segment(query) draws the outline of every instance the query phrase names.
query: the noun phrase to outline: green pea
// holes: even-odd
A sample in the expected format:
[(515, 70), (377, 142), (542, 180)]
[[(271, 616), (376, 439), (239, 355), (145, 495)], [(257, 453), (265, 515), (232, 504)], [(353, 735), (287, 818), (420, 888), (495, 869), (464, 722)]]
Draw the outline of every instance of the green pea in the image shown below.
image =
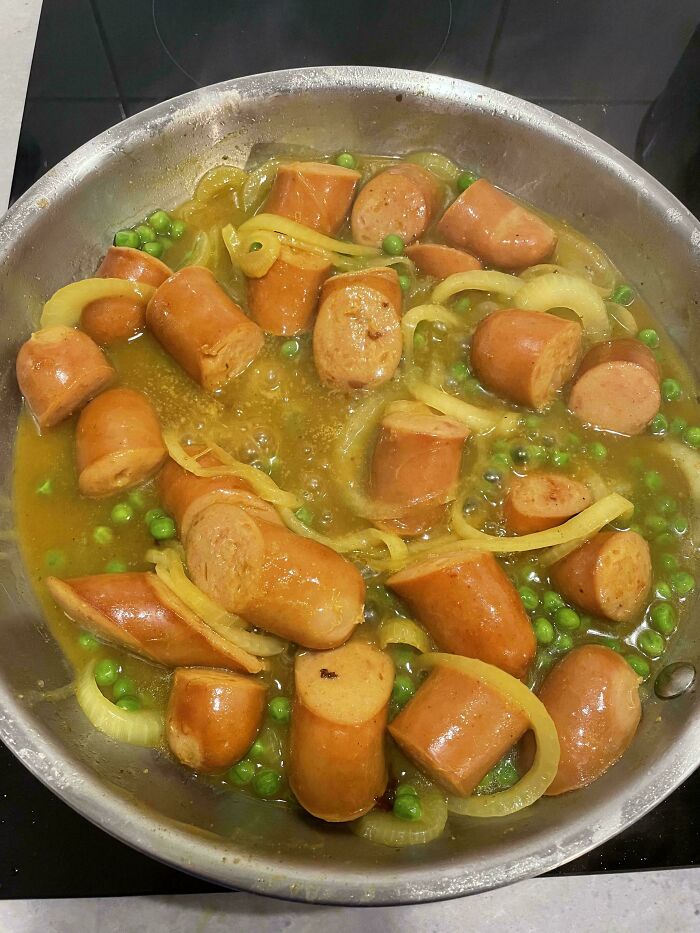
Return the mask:
[(564, 468), (570, 463), (570, 455), (567, 451), (559, 449), (554, 449), (549, 453), (549, 458), (553, 465), (559, 468)]
[(519, 776), (516, 766), (510, 761), (503, 761), (498, 764), (494, 770), (494, 775), (499, 789), (506, 789), (514, 785), (519, 780)]
[(683, 432), (683, 439), (686, 444), (692, 448), (696, 448), (700, 447), (700, 426), (690, 426)]
[(629, 464), (630, 468), (636, 472), (641, 472), (644, 468), (644, 463), (641, 457), (636, 456), (629, 459)]
[(650, 612), (651, 624), (656, 631), (665, 636), (671, 635), (675, 630), (677, 624), (675, 611), (672, 605), (666, 602), (656, 604), (652, 607)]
[(105, 573), (123, 573), (127, 571), (127, 564), (121, 561), (117, 560), (110, 560), (105, 566)]
[(282, 782), (282, 777), (277, 771), (270, 769), (263, 769), (255, 775), (253, 782), (253, 789), (258, 796), (265, 798), (271, 797), (278, 792)]
[(601, 640), (603, 645), (616, 652), (621, 653), (622, 649), (620, 643), (615, 638), (611, 637), (606, 637)]
[(663, 488), (664, 484), (663, 479), (658, 471), (651, 470), (643, 473), (642, 481), (645, 487), (652, 492), (658, 492)]
[(248, 752), (248, 756), (255, 759), (259, 759), (263, 756), (265, 752), (265, 748), (263, 743), (260, 739), (256, 739), (250, 748)]
[(668, 402), (679, 400), (682, 396), (683, 393), (681, 384), (676, 379), (670, 378), (662, 380), (661, 387), (661, 393), (664, 400)]
[(650, 514), (645, 517), (644, 521), (645, 527), (649, 529), (649, 531), (655, 534), (661, 533), (667, 530), (668, 526), (668, 523), (666, 519), (660, 515)]
[(638, 339), (649, 348), (654, 349), (659, 347), (659, 336), (656, 330), (650, 328), (648, 329), (644, 329), (638, 333)]
[(683, 597), (689, 595), (695, 588), (695, 578), (689, 573), (684, 571), (680, 571), (671, 575), (670, 581), (673, 591), (679, 596)]
[(57, 549), (49, 549), (44, 556), (44, 562), (47, 568), (53, 571), (58, 571), (62, 569), (66, 566), (67, 560), (65, 553), (61, 550)]
[(564, 607), (565, 605), (564, 601), (560, 595), (554, 591), (546, 591), (543, 596), (542, 603), (546, 612), (553, 613)]
[(112, 686), (116, 681), (120, 672), (120, 665), (116, 660), (109, 658), (102, 658), (96, 664), (94, 670), (94, 675), (96, 683), (101, 687)]
[(656, 503), (656, 507), (660, 514), (666, 515), (670, 515), (677, 511), (678, 505), (676, 501), (671, 497), (667, 495), (664, 495), (657, 498)]
[(528, 431), (532, 433), (537, 433), (541, 427), (542, 423), (541, 416), (534, 415), (530, 415), (525, 418), (525, 425)]
[(116, 232), (113, 241), (113, 245), (117, 247), (139, 248), (141, 244), (141, 240), (139, 234), (134, 230), (124, 229)]
[(468, 170), (459, 175), (457, 182), (457, 187), (461, 193), (478, 180), (478, 176)]
[(469, 368), (465, 362), (457, 362), (451, 367), (450, 374), (457, 382), (464, 382), (470, 376)]
[(313, 513), (311, 509), (307, 506), (302, 506), (294, 512), (296, 518), (301, 522), (306, 525), (310, 525), (313, 520)]
[(226, 777), (227, 782), (239, 786), (243, 786), (250, 783), (255, 773), (255, 765), (249, 760), (244, 758), (228, 770)]
[(555, 622), (558, 627), (567, 631), (573, 631), (580, 627), (581, 621), (579, 614), (574, 610), (568, 607), (564, 607), (556, 611), (555, 618)]
[(172, 518), (165, 516), (153, 520), (148, 526), (150, 535), (156, 540), (168, 540), (176, 537), (176, 529), (175, 524)]
[(409, 821), (415, 821), (420, 819), (422, 815), (422, 808), (419, 798), (408, 794), (404, 794), (395, 798), (393, 806), (393, 812), (396, 817), (402, 820)]
[(414, 660), (415, 656), (414, 650), (410, 647), (397, 645), (391, 651), (391, 655), (397, 670), (407, 670)]
[(511, 457), (514, 463), (524, 464), (528, 462), (529, 456), (527, 448), (522, 446), (517, 446), (511, 449)]
[(654, 545), (658, 548), (664, 548), (671, 547), (675, 544), (675, 540), (673, 536), (669, 531), (665, 531), (655, 537), (653, 541)]
[(415, 331), (413, 341), (415, 350), (424, 350), (427, 345), (427, 340), (424, 334)]
[(542, 461), (546, 458), (547, 454), (545, 447), (541, 445), (532, 444), (527, 446), (528, 462), (534, 463)]
[(356, 165), (356, 161), (352, 154), (348, 152), (342, 152), (336, 157), (335, 161), (336, 165), (349, 169), (354, 169)]
[(674, 532), (679, 535), (685, 535), (689, 529), (689, 521), (684, 515), (677, 515), (673, 520), (671, 526)]
[(174, 239), (180, 239), (184, 234), (186, 232), (187, 226), (185, 222), (181, 220), (174, 220), (171, 225), (170, 236)]
[(521, 599), (521, 600), (525, 608), (531, 611), (536, 609), (539, 604), (539, 598), (536, 592), (531, 588), (526, 586), (522, 586), (517, 589)]
[(103, 546), (112, 542), (114, 535), (112, 530), (107, 526), (98, 526), (94, 528), (92, 536), (95, 543)]
[(567, 433), (565, 443), (566, 447), (570, 449), (576, 450), (580, 447), (581, 443), (580, 438), (575, 434), (571, 433)]
[(161, 209), (154, 212), (147, 217), (148, 224), (157, 234), (168, 235), (171, 228), (171, 219), (167, 212)]
[(607, 447), (602, 442), (594, 441), (588, 447), (588, 455), (593, 459), (597, 461), (602, 461), (606, 459), (608, 455)]
[(494, 454), (491, 459), (491, 465), (496, 469), (501, 468), (510, 469), (512, 462), (508, 454), (499, 452)]
[(533, 625), (534, 632), (537, 642), (542, 645), (548, 645), (552, 643), (555, 637), (555, 631), (550, 621), (543, 617), (539, 617), (534, 620)]
[(672, 598), (672, 591), (670, 586), (664, 581), (659, 581), (654, 588), (654, 592), (656, 596), (660, 599), (668, 600)]
[(659, 413), (653, 417), (648, 426), (650, 433), (658, 436), (666, 433), (669, 428), (669, 423), (667, 418), (661, 413)]
[(122, 675), (114, 682), (112, 690), (113, 697), (115, 701), (127, 696), (135, 696), (137, 692), (136, 684), (130, 677)]
[(174, 244), (172, 239), (167, 236), (160, 235), (157, 237), (157, 241), (161, 246), (164, 253), (171, 248)]
[(411, 286), (411, 278), (407, 275), (403, 274), (399, 274), (398, 278), (400, 287), (402, 291), (406, 292), (410, 290)]
[(680, 417), (675, 417), (670, 420), (669, 428), (670, 432), (675, 435), (682, 435), (686, 429), (688, 425), (687, 421)]
[(397, 674), (395, 678), (391, 694), (391, 700), (401, 707), (407, 703), (415, 693), (415, 686), (411, 677), (406, 674)]
[(394, 793), (395, 798), (406, 795), (414, 797), (418, 797), (418, 793), (414, 786), (409, 784), (403, 783), (398, 784)]
[(621, 305), (627, 306), (632, 302), (634, 295), (632, 288), (629, 285), (623, 284), (616, 287), (611, 294), (610, 300)]
[(131, 521), (134, 516), (134, 512), (131, 506), (127, 503), (118, 503), (112, 508), (110, 518), (114, 524), (125, 524)]
[(147, 243), (156, 243), (156, 234), (154, 230), (146, 224), (140, 224), (135, 228), (135, 232), (138, 236), (142, 248)]
[(163, 245), (159, 242), (148, 242), (143, 245), (142, 250), (148, 254), (155, 258), (161, 258), (164, 251)]
[(663, 638), (655, 631), (648, 629), (641, 633), (637, 641), (637, 645), (641, 652), (650, 658), (655, 659), (661, 656), (665, 649), (665, 643)]
[(150, 525), (154, 521), (160, 518), (167, 517), (165, 512), (160, 508), (156, 507), (149, 510), (145, 513), (144, 517), (144, 521), (146, 525)]
[(129, 502), (133, 508), (140, 510), (144, 508), (145, 504), (145, 500), (143, 494), (138, 490), (133, 490), (129, 492), (127, 497)]
[(471, 301), (469, 297), (464, 294), (455, 300), (452, 305), (452, 310), (461, 314), (466, 313), (471, 310)]
[(291, 714), (291, 703), (287, 697), (278, 696), (272, 699), (268, 704), (268, 711), (271, 718), (278, 722), (288, 722)]
[(77, 641), (82, 649), (91, 651), (96, 649), (99, 645), (99, 643), (95, 637), (89, 632), (81, 632)]
[(402, 238), (395, 234), (389, 234), (382, 240), (382, 248), (385, 253), (392, 256), (399, 256), (404, 254), (404, 242)]
[(261, 250), (263, 246), (262, 242), (257, 241), (253, 241), (249, 247), (249, 253), (255, 252)]
[(53, 491), (53, 483), (51, 479), (47, 478), (36, 488), (36, 492), (41, 495), (50, 495)]
[(568, 633), (562, 632), (556, 636), (552, 646), (557, 652), (562, 652), (569, 651), (573, 646), (573, 639)]
[(142, 705), (138, 697), (132, 696), (123, 696), (117, 700), (115, 705), (123, 710), (134, 711), (140, 710)]
[(296, 339), (290, 339), (282, 343), (280, 347), (280, 354), (284, 357), (288, 359), (295, 357), (300, 352), (300, 342)]
[(625, 659), (639, 677), (645, 680), (650, 676), (650, 666), (647, 660), (638, 654), (626, 654)]

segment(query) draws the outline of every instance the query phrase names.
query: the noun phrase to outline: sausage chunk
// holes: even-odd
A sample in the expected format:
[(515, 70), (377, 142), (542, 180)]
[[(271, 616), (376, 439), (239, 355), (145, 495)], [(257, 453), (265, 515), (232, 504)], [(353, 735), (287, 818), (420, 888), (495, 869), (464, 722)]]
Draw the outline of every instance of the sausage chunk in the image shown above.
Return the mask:
[(333, 276), (325, 282), (322, 289), (319, 310), (313, 333), (313, 351), (316, 368), (321, 381), (327, 385), (345, 391), (377, 386), (391, 380), (401, 360), (402, 342), (400, 322), (402, 299), (398, 277), (394, 269), (378, 268), (369, 270)]
[(506, 494), (503, 509), (506, 528), (511, 534), (524, 535), (555, 527), (588, 507), (592, 501), (591, 493), (583, 483), (558, 474), (546, 473), (532, 473), (526, 476), (513, 478)]
[(81, 329), (98, 344), (102, 346), (109, 346), (118, 341), (131, 339), (145, 329), (145, 307), (138, 301), (122, 296), (113, 296), (94, 300), (83, 308), (80, 320)]
[(364, 581), (355, 566), (331, 549), (313, 540), (296, 535), (285, 527), (268, 521), (231, 503), (219, 502), (196, 513), (189, 528), (186, 544), (187, 562), (193, 581), (207, 594), (225, 608), (241, 615), (251, 624), (309, 648), (325, 649), (342, 645), (363, 618)]
[(99, 637), (166, 667), (200, 665), (256, 673), (264, 668), (263, 662), (220, 637), (193, 613), (152, 573), (108, 573), (66, 580), (49, 577), (46, 582), (51, 595), (69, 618), (85, 627)]
[(332, 651), (298, 654), (295, 663), (295, 689), (290, 732), (290, 785), (301, 806), (315, 816), (329, 822), (342, 822), (356, 819), (371, 810), (386, 788), (387, 772), (384, 743), (388, 704), (393, 684), (394, 668), (388, 656), (365, 643), (355, 642)]
[(172, 274), (172, 270), (165, 263), (143, 251), (133, 248), (112, 246), (108, 250), (94, 276), (105, 278), (118, 278), (150, 285), (157, 288)]
[(553, 796), (586, 786), (601, 776), (620, 759), (631, 743), (641, 718), (641, 709), (637, 675), (621, 656), (607, 647), (586, 645), (572, 650), (548, 674), (539, 691), (539, 696), (553, 720), (559, 737), (561, 754), (558, 772), (545, 794)]
[(436, 415), (425, 404), (408, 402), (390, 408), (382, 419), (371, 465), (370, 486), (372, 496), (379, 506), (386, 505), (397, 511), (395, 517), (375, 521), (376, 527), (406, 535), (419, 535), (440, 521), (444, 514), (446, 500), (452, 493), (458, 479), (464, 442), (470, 432), (465, 426), (444, 416)]
[(429, 243), (431, 244), (418, 244), (407, 247), (405, 251), (407, 257), (413, 261), (420, 272), (442, 280), (450, 275), (482, 269), (482, 263), (468, 252), (443, 245)]
[(297, 162), (278, 166), (273, 185), (265, 205), (265, 211), (288, 218), (327, 235), (334, 235), (346, 219), (360, 175), (356, 171), (331, 164), (314, 162)]
[(552, 581), (565, 597), (579, 606), (587, 612), (618, 622), (625, 622), (633, 618), (641, 608), (648, 593), (651, 582), (651, 563), (649, 547), (646, 541), (634, 531), (600, 532), (590, 540), (553, 565), (550, 572)]
[(450, 554), (417, 562), (390, 577), (386, 582), (408, 605), (441, 650), (478, 659), (494, 665), (519, 678), (524, 677), (535, 655), (536, 640), (518, 593), (493, 555), (487, 552), (469, 551)]
[(625, 435), (640, 434), (658, 412), (660, 405), (659, 371), (653, 353), (636, 339), (622, 338), (593, 346), (585, 356), (578, 371), (569, 399), (569, 410), (582, 421), (603, 430)]
[(480, 179), (468, 187), (443, 214), (437, 229), (449, 244), (473, 252), (488, 264), (505, 269), (519, 269), (542, 262), (550, 256), (556, 243), (556, 237), (553, 231), (545, 222), (484, 179)]
[(357, 243), (380, 247), (386, 235), (393, 234), (400, 236), (405, 244), (410, 244), (425, 234), (439, 208), (442, 195), (441, 188), (434, 176), (421, 167), (408, 163), (403, 163), (380, 172), (363, 187), (355, 201), (351, 216), (352, 239)]
[(116, 373), (99, 348), (90, 337), (72, 328), (55, 326), (35, 332), (20, 348), (16, 361), (16, 374), (19, 388), (40, 430), (54, 426), (81, 408), (116, 378)]
[(174, 672), (166, 715), (166, 738), (171, 752), (184, 765), (199, 772), (212, 773), (225, 770), (242, 758), (251, 746), (261, 726), (265, 706), (266, 690), (262, 682), (246, 675), (209, 668), (179, 668)]
[(279, 257), (265, 275), (258, 279), (253, 278), (248, 281), (248, 300), (252, 318), (265, 332), (277, 335), (291, 336), (310, 330), (320, 295), (321, 285), (331, 271), (331, 264), (318, 256), (283, 246)]
[(414, 696), (389, 726), (389, 732), (405, 754), (432, 778), (449, 792), (461, 796), (468, 796), (487, 773), (519, 739), (529, 726), (528, 719), (521, 711), (510, 706), (496, 690), (476, 679), (445, 665), (433, 669)]
[(491, 313), (479, 323), (473, 336), (471, 358), (476, 375), (490, 390), (513, 402), (536, 409), (541, 409), (551, 402), (554, 395), (573, 375), (581, 345), (582, 329), (578, 323), (565, 320), (548, 313), (513, 309), (505, 309)]
[(220, 389), (232, 378), (244, 371), (256, 357), (264, 342), (263, 331), (248, 318), (217, 282), (212, 273), (204, 267), (190, 266), (175, 273), (159, 287), (147, 306), (146, 317), (148, 326), (156, 338), (193, 380), (197, 382), (209, 393)]
[(81, 494), (94, 498), (101, 498), (138, 485), (153, 476), (165, 460), (167, 451), (163, 442), (158, 418), (149, 401), (140, 392), (125, 388), (116, 388), (105, 392), (87, 406), (81, 414), (76, 428), (76, 460), (79, 477), (78, 481)]

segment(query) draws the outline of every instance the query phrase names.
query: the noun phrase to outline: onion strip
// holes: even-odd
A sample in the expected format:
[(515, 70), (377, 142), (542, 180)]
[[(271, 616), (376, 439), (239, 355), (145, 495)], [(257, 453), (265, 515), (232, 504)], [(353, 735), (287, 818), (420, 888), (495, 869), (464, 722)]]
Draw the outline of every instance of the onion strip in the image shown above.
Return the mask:
[(518, 307), (525, 310), (546, 311), (556, 308), (566, 308), (574, 311), (581, 320), (587, 336), (598, 340), (610, 334), (610, 323), (604, 302), (593, 284), (576, 276), (557, 273), (548, 273), (526, 282), (517, 293), (515, 300)]
[(419, 151), (405, 156), (404, 162), (418, 165), (428, 171), (442, 181), (452, 185), (456, 183), (458, 178), (461, 173), (460, 169), (452, 160), (440, 153), (428, 151)]
[(401, 324), (403, 339), (403, 354), (405, 362), (409, 365), (413, 363), (413, 352), (415, 331), (418, 325), (424, 321), (434, 322), (438, 321), (453, 327), (459, 327), (461, 323), (459, 317), (438, 304), (421, 304), (411, 309), (403, 316)]
[(220, 165), (209, 170), (200, 179), (195, 188), (193, 199), (200, 202), (205, 202), (225, 190), (236, 190), (241, 188), (248, 179), (248, 173), (243, 169), (230, 165)]
[(239, 226), (238, 232), (241, 237), (255, 231), (256, 235), (260, 231), (268, 231), (290, 237), (302, 244), (308, 244), (335, 253), (353, 256), (380, 257), (381, 253), (378, 249), (335, 239), (285, 217), (266, 213), (262, 213), (254, 216)]
[(152, 748), (158, 746), (162, 740), (164, 728), (164, 717), (162, 712), (155, 710), (124, 710), (109, 701), (101, 692), (95, 680), (94, 671), (96, 661), (90, 661), (82, 671), (76, 683), (76, 698), (83, 712), (93, 726), (115, 740), (138, 746)]
[(542, 263), (527, 268), (520, 273), (520, 278), (526, 282), (548, 273), (557, 274), (562, 274), (568, 276), (574, 276), (581, 279), (591, 285), (603, 299), (609, 297), (610, 293), (610, 288), (599, 286), (586, 277), (581, 271), (568, 268), (566, 266), (554, 263)]
[(404, 618), (386, 618), (380, 624), (378, 631), (378, 639), (380, 647), (384, 649), (391, 644), (399, 644), (408, 645), (415, 648), (423, 654), (431, 651), (430, 640), (424, 630), (411, 620)]
[(430, 407), (444, 414), (465, 425), (476, 433), (482, 434), (498, 429), (504, 432), (516, 430), (519, 416), (515, 413), (486, 410), (468, 403), (424, 382), (412, 379), (408, 379), (406, 384), (412, 395)]
[(122, 297), (135, 300), (145, 307), (156, 290), (152, 285), (115, 278), (88, 278), (67, 285), (57, 290), (44, 305), (40, 320), (41, 328), (60, 325), (74, 327), (79, 323), (83, 309), (90, 303), (96, 300), (109, 297)]
[(368, 841), (394, 848), (426, 844), (439, 837), (443, 832), (448, 816), (448, 811), (443, 794), (433, 787), (424, 789), (419, 787), (419, 797), (422, 813), (418, 820), (410, 822), (399, 819), (393, 813), (373, 810), (351, 824), (352, 832)]
[(691, 496), (696, 503), (700, 502), (700, 455), (677, 441), (664, 439), (658, 449), (663, 453), (670, 457), (678, 468), (683, 474), (687, 482)]
[(313, 540), (330, 548), (339, 553), (347, 553), (357, 551), (364, 551), (381, 545), (387, 549), (391, 561), (405, 561), (408, 556), (408, 549), (402, 538), (395, 534), (372, 528), (364, 529), (344, 535), (335, 537), (326, 536), (314, 531), (298, 519), (292, 510), (282, 507), (278, 507), (279, 514), (289, 529), (302, 536)]
[(473, 270), (466, 272), (453, 274), (444, 279), (432, 292), (432, 301), (438, 304), (443, 304), (457, 293), (467, 290), (474, 290), (503, 295), (509, 298), (514, 297), (523, 286), (522, 281), (516, 276), (494, 271)]

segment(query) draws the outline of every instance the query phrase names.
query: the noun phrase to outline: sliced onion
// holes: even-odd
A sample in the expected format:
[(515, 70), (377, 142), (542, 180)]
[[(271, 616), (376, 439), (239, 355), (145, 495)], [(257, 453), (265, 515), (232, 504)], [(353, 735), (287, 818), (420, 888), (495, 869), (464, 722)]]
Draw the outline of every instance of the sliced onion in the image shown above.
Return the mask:
[(394, 848), (427, 844), (440, 836), (445, 828), (448, 815), (448, 811), (443, 794), (434, 788), (419, 789), (419, 797), (422, 813), (420, 819), (411, 822), (400, 819), (390, 812), (374, 810), (350, 824), (353, 832), (362, 838), (374, 843)]
[(457, 293), (467, 290), (474, 290), (503, 295), (509, 298), (514, 297), (522, 287), (523, 283), (518, 277), (504, 273), (492, 271), (475, 270), (451, 275), (446, 278), (432, 291), (432, 302), (439, 304), (443, 304)]
[(369, 528), (339, 536), (326, 536), (316, 532), (298, 519), (294, 513), (289, 508), (279, 507), (278, 511), (286, 525), (293, 531), (301, 536), (314, 540), (340, 553), (346, 553), (370, 550), (379, 546), (386, 547), (391, 561), (401, 561), (406, 560), (408, 553), (407, 547), (402, 538), (395, 534), (374, 528)]
[(600, 340), (610, 334), (610, 324), (604, 301), (591, 283), (575, 276), (556, 273), (549, 273), (526, 282), (515, 295), (515, 302), (518, 307), (527, 310), (546, 311), (556, 308), (566, 308), (575, 312), (581, 320), (586, 333), (591, 339)]
[(407, 379), (407, 387), (413, 396), (430, 407), (464, 424), (476, 433), (482, 434), (497, 429), (505, 433), (516, 430), (518, 422), (518, 414), (507, 412), (490, 411), (468, 403), (424, 382), (413, 379)]
[(201, 202), (205, 202), (225, 190), (236, 190), (241, 188), (248, 179), (248, 174), (245, 170), (231, 165), (221, 165), (211, 169), (203, 175), (197, 184), (194, 193), (194, 199)]
[(109, 297), (122, 297), (132, 299), (145, 306), (156, 290), (152, 285), (116, 278), (90, 278), (71, 283), (57, 290), (45, 304), (42, 311), (40, 322), (42, 328), (60, 325), (74, 328), (79, 322), (83, 309), (90, 303), (96, 300)]
[[(280, 238), (275, 234), (264, 230), (260, 230), (243, 234), (239, 233), (240, 241), (237, 256), (237, 263), (245, 275), (249, 278), (261, 278), (268, 272), (279, 256), (281, 248)], [(260, 248), (252, 251), (252, 245), (260, 243)]]
[(380, 646), (383, 650), (390, 644), (404, 644), (415, 648), (422, 653), (430, 652), (431, 648), (430, 640), (424, 630), (411, 620), (403, 618), (387, 618), (382, 621), (379, 627), (378, 636)]
[(520, 273), (520, 278), (524, 281), (528, 281), (532, 279), (548, 273), (571, 275), (579, 277), (591, 284), (603, 299), (609, 297), (611, 288), (598, 286), (586, 275), (582, 271), (575, 269), (571, 269), (555, 263), (542, 263), (527, 268)]
[(404, 161), (418, 165), (448, 184), (456, 184), (458, 178), (461, 173), (460, 169), (451, 159), (437, 152), (423, 151), (406, 155)]
[(164, 717), (162, 712), (155, 710), (123, 710), (104, 697), (95, 681), (94, 670), (96, 661), (92, 661), (83, 669), (76, 683), (76, 698), (83, 712), (94, 727), (117, 741), (144, 747), (156, 747), (162, 742), (164, 728)]
[(700, 454), (686, 447), (681, 443), (665, 438), (662, 443), (658, 446), (658, 450), (670, 457), (683, 474), (687, 482), (692, 497), (696, 502), (700, 502)]
[(357, 256), (377, 257), (381, 255), (378, 249), (335, 239), (287, 218), (271, 214), (261, 213), (244, 222), (238, 229), (239, 236), (244, 236), (253, 232), (268, 231), (294, 238), (300, 243), (318, 247), (327, 251), (344, 255)]
[(281, 160), (277, 158), (272, 158), (261, 165), (256, 169), (250, 172), (242, 188), (242, 196), (243, 208), (247, 214), (259, 205), (272, 187)]
[(605, 253), (597, 246), (577, 231), (562, 223), (557, 230), (557, 240), (554, 256), (554, 262), (560, 265), (570, 272), (592, 280), (596, 288), (607, 293), (604, 297), (610, 294), (618, 277), (616, 269)]
[(459, 317), (438, 304), (423, 304), (409, 310), (403, 317), (401, 323), (403, 338), (403, 354), (405, 362), (410, 365), (413, 360), (414, 337), (417, 326), (424, 321), (434, 322), (438, 321), (452, 327), (458, 327), (462, 324)]
[(629, 333), (633, 335), (637, 335), (639, 328), (636, 320), (630, 309), (617, 303), (608, 301), (605, 304), (609, 317), (615, 320)]

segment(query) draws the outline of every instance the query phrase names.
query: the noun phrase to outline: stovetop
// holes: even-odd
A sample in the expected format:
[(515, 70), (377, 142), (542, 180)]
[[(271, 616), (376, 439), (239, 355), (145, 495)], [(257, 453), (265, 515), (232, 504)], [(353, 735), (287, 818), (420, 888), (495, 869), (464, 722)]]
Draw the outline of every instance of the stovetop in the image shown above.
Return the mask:
[[(700, 32), (697, 0), (675, 0), (662, 6), (655, 0), (491, 0), (354, 0), (347, 4), (318, 0), (202, 0), (44, 0), (13, 182), (13, 199), (75, 148), (120, 120), (160, 101), (204, 85), (242, 75), (293, 67), (332, 64), (381, 65), (436, 72), (488, 85), (535, 102), (587, 128), (639, 162), (700, 215)], [(50, 793), (0, 745), (0, 898), (91, 896), (200, 892), (218, 889), (134, 852), (83, 819)], [(700, 864), (700, 770), (654, 811), (613, 840), (553, 873), (560, 874), (676, 867)]]

